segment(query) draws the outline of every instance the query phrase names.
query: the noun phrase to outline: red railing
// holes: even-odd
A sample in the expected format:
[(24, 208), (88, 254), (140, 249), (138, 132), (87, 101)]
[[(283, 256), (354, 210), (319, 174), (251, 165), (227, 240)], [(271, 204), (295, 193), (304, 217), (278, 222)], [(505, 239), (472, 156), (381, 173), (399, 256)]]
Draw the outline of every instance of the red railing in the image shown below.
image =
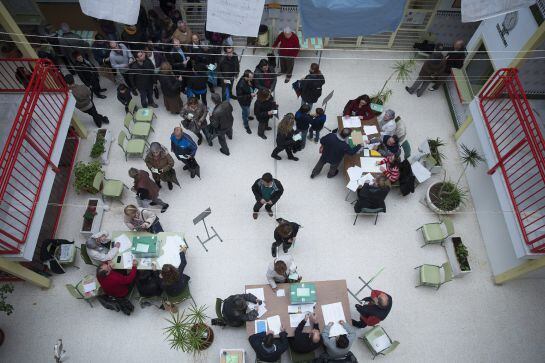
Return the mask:
[(51, 162), (51, 157), (69, 96), (67, 87), (62, 76), (55, 66), (49, 60), (17, 59), (0, 59), (0, 91), (5, 99), (12, 97), (14, 103), (18, 101), (19, 107), (8, 134), (0, 159), (0, 254), (15, 254), (21, 252), (21, 245), (25, 243), (48, 168), (57, 171), (58, 167)]
[(492, 174), (499, 168), (503, 175), (514, 210), (517, 219), (525, 242), (532, 253), (545, 253), (545, 141), (518, 77), (516, 69), (500, 69), (492, 77), (483, 88), (480, 93), (480, 106), (498, 161), (487, 173)]

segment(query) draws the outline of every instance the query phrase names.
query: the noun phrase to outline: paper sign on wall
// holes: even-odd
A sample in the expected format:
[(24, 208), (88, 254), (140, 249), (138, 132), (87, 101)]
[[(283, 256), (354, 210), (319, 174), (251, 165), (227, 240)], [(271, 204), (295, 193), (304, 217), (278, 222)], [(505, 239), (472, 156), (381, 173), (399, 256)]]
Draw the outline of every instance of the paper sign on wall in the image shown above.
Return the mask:
[(140, 7), (140, 0), (79, 0), (82, 12), (87, 15), (95, 18), (109, 20), (124, 24), (133, 25), (137, 23)]
[(243, 0), (208, 0), (207, 9), (207, 18), (206, 31), (218, 32), (232, 35), (257, 37), (260, 23), (264, 7), (264, 0), (255, 0), (251, 1)]

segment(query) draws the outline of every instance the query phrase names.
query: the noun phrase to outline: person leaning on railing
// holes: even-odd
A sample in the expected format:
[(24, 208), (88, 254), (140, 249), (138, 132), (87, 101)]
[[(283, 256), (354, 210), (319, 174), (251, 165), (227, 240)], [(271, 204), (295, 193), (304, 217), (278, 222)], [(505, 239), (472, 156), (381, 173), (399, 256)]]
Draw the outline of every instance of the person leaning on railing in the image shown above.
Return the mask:
[(75, 84), (74, 77), (70, 74), (66, 74), (64, 78), (76, 101), (76, 106), (79, 110), (92, 116), (93, 120), (97, 127), (102, 127), (102, 124), (108, 124), (109, 122), (108, 118), (98, 113), (96, 109), (94, 104), (91, 90), (87, 86), (79, 84)]

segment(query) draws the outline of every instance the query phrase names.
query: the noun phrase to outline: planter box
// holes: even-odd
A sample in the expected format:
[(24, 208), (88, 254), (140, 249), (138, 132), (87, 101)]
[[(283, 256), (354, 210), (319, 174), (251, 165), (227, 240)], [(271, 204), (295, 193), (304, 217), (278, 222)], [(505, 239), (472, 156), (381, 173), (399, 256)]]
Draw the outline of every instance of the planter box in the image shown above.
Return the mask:
[(445, 211), (437, 207), (432, 203), (430, 195), (430, 190), (437, 184), (443, 183), (441, 182), (437, 182), (432, 184), (427, 189), (425, 198), (426, 204), (434, 213), (442, 215), (453, 214), (460, 210), (462, 206), (461, 204), (456, 208), (453, 210), (449, 211)]
[(104, 150), (103, 154), (99, 158), (102, 165), (105, 165), (109, 163), (109, 157), (110, 147), (112, 143), (113, 138), (111, 133), (109, 130), (105, 129), (98, 129), (95, 138), (94, 143), (96, 143), (96, 140), (100, 131), (105, 131), (104, 140), (105, 140), (104, 145)]
[(83, 230), (83, 227), (86, 221), (83, 221), (82, 226), (80, 233), (85, 236), (90, 236), (100, 231), (103, 216), (104, 212), (104, 206), (102, 200), (97, 198), (90, 198), (87, 203), (87, 207), (95, 207), (96, 214), (93, 219), (90, 230)]
[[(453, 240), (451, 239), (444, 241), (444, 247), (449, 261), (451, 265), (454, 277), (463, 277), (467, 274), (471, 272), (471, 270), (466, 271), (462, 271), (460, 267), (460, 265), (456, 256)], [(459, 238), (457, 237), (452, 237), (455, 238)]]

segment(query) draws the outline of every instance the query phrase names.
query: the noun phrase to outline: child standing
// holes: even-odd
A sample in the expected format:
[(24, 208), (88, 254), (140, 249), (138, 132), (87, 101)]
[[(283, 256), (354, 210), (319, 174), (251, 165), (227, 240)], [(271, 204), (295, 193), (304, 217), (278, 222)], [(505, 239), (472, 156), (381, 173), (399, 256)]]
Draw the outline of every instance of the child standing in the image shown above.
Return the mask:
[(130, 91), (128, 87), (124, 84), (120, 84), (117, 89), (117, 98), (125, 107), (125, 111), (128, 112), (128, 106), (132, 99), (132, 96)]
[(312, 119), (308, 135), (308, 140), (312, 140), (314, 134), (315, 132), (314, 142), (317, 144), (320, 138), (320, 132), (324, 126), (324, 125), (326, 121), (326, 116), (323, 109), (321, 108), (316, 108), (316, 114), (312, 116)]

